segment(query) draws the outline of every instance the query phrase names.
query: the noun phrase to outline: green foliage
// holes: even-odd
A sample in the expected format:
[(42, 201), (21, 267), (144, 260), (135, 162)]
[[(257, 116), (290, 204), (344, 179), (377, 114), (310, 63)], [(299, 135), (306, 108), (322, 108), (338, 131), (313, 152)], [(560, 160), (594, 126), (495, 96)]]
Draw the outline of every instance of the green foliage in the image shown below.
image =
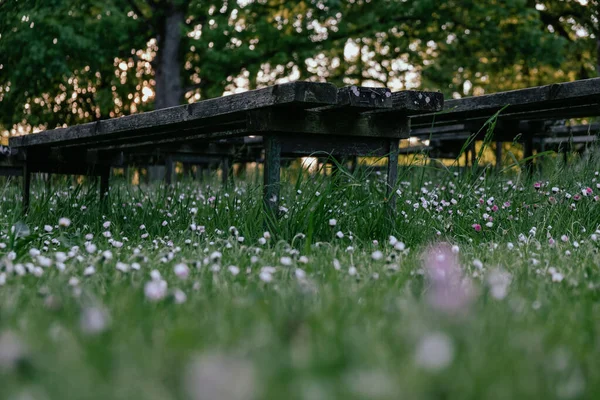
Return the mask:
[[(160, 52), (150, 40), (158, 39), (167, 14), (174, 9), (182, 10), (186, 16), (181, 32), (179, 63), (186, 99), (218, 97), (226, 90), (235, 90), (238, 84), (235, 78), (243, 76), (241, 85), (251, 88), (272, 83), (293, 73), (300, 79), (327, 80), (339, 85), (371, 83), (396, 87), (414, 84), (427, 89), (441, 90), (448, 95), (509, 89), (590, 75), (594, 67), (594, 37), (598, 37), (597, 21), (593, 17), (598, 2), (583, 6), (576, 1), (511, 0), (507, 1), (470, 0), (366, 1), (274, 0), (234, 2), (230, 1), (80, 0), (22, 0), (0, 4), (0, 128), (9, 129), (16, 124), (53, 127), (146, 110), (153, 105), (147, 101), (134, 104), (133, 98), (143, 98), (143, 86), (152, 86), (156, 60), (147, 65), (140, 58), (139, 51)], [(118, 70), (115, 59), (134, 64), (125, 73)], [(353, 56), (344, 53), (351, 41), (360, 53)], [(580, 26), (593, 36), (579, 37), (573, 33)]]

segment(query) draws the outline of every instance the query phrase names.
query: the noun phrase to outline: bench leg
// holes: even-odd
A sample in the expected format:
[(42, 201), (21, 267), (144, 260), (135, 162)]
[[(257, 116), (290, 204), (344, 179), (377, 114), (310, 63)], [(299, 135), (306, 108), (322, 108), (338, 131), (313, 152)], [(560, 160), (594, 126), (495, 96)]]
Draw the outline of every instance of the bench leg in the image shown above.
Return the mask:
[(29, 168), (26, 164), (23, 168), (23, 214), (25, 215), (29, 212), (30, 202), (30, 195), (31, 177), (31, 173)]
[(171, 185), (174, 181), (175, 170), (174, 166), (175, 167), (173, 159), (171, 157), (167, 157), (166, 161), (165, 162), (165, 182), (167, 185)]
[(496, 144), (495, 153), (496, 163), (496, 167), (499, 171), (500, 170), (502, 166), (503, 148), (503, 142), (497, 140)]
[(227, 188), (230, 178), (230, 161), (229, 157), (223, 157), (222, 160), (221, 164), (221, 168), (222, 176), (221, 174), (222, 182), (222, 187)]
[(103, 202), (108, 199), (110, 174), (111, 168), (109, 167), (101, 167), (100, 172), (100, 198), (101, 202)]
[(263, 199), (265, 204), (271, 211), (276, 212), (278, 207), (280, 187), (281, 146), (279, 138), (269, 135), (264, 137), (265, 154), (264, 169), (264, 182)]
[(399, 142), (399, 139), (390, 139), (389, 142), (388, 165), (387, 168), (387, 185), (386, 196), (388, 199), (388, 208), (391, 213), (395, 215), (396, 209), (396, 193), (395, 189), (398, 175)]

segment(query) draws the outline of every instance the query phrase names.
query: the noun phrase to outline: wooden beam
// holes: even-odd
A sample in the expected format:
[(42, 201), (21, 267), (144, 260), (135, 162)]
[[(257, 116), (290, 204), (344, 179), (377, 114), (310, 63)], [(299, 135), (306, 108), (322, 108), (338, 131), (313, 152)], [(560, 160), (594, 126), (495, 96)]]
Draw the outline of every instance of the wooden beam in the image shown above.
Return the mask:
[(278, 209), (280, 188), (281, 144), (278, 137), (274, 135), (269, 135), (264, 137), (265, 149), (264, 176), (263, 199), (267, 208), (276, 214)]

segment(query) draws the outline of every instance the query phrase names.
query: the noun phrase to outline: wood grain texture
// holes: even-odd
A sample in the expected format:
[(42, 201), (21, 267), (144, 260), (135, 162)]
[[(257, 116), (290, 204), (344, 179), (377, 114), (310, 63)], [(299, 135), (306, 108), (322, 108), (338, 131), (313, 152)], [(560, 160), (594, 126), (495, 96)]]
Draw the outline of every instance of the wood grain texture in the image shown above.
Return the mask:
[(35, 134), (11, 138), (9, 143), (11, 147), (17, 148), (21, 147), (57, 143), (79, 142), (117, 133), (127, 134), (133, 132), (144, 130), (161, 131), (193, 126), (195, 122), (205, 119), (225, 116), (229, 119), (244, 111), (277, 106), (291, 105), (297, 108), (308, 108), (325, 105), (334, 105), (337, 101), (337, 89), (333, 84), (306, 82), (293, 82), (233, 95), (207, 100), (201, 102), (107, 120), (58, 129), (50, 130)]
[(486, 119), (502, 109), (501, 118), (528, 119), (556, 119), (600, 115), (600, 78), (555, 84), (459, 99), (445, 101), (444, 112), (415, 117), (412, 121), (414, 126), (430, 125), (434, 120), (436, 124), (444, 124), (471, 119)]

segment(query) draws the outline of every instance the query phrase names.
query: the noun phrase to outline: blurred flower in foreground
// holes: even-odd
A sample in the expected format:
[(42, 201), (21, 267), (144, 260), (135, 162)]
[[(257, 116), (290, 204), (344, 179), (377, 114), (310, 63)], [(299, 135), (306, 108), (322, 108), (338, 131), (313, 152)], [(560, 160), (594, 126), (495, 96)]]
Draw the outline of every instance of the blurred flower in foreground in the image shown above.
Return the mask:
[(432, 371), (438, 371), (447, 367), (452, 363), (454, 356), (454, 346), (451, 339), (445, 334), (441, 332), (431, 332), (423, 337), (417, 346), (415, 357), (415, 363), (420, 367)]
[(238, 357), (215, 353), (208, 353), (200, 356), (193, 360), (187, 369), (185, 380), (186, 389), (191, 398), (197, 400), (227, 399), (234, 400), (250, 400), (257, 397), (257, 378), (254, 366), (248, 361)]
[(471, 282), (469, 278), (463, 276), (457, 253), (452, 252), (452, 246), (447, 243), (439, 243), (427, 249), (423, 255), (424, 265), (427, 272), (431, 285), (430, 289), (428, 293), (430, 304), (437, 309), (451, 314), (463, 311), (467, 308), (473, 299), (474, 295), (474, 290)]
[(109, 327), (110, 319), (106, 311), (101, 308), (97, 307), (90, 307), (84, 309), (81, 314), (80, 321), (80, 325), (81, 329), (84, 333), (92, 335), (102, 333)]
[(0, 334), (0, 370), (4, 370), (14, 368), (19, 361), (25, 356), (26, 351), (24, 346), (18, 337), (12, 331), (6, 331)]

